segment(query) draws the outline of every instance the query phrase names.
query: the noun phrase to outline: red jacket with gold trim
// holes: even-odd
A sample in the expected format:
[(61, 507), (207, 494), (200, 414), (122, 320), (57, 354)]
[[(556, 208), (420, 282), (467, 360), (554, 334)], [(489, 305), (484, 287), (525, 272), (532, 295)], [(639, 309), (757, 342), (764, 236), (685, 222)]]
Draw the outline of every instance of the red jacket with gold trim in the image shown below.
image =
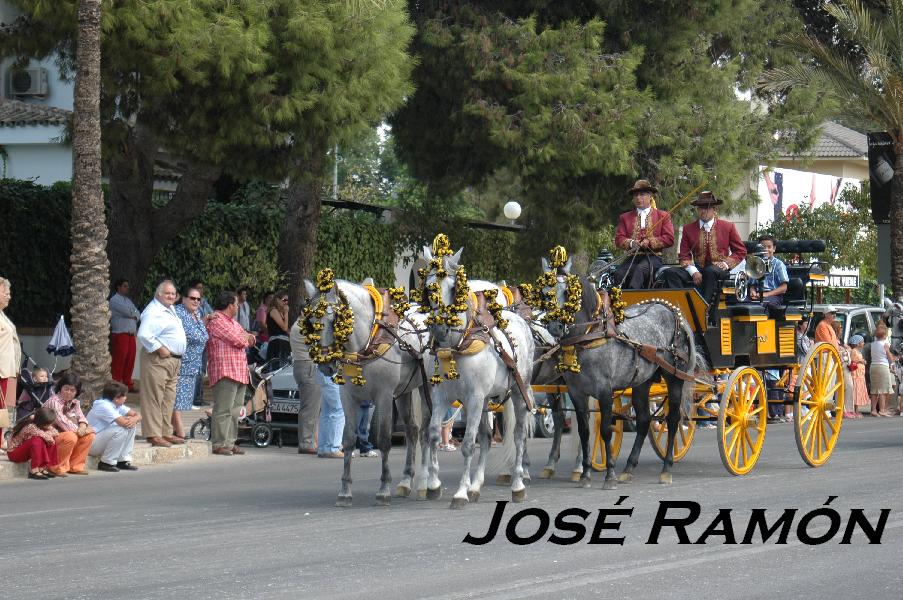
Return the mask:
[(678, 256), (681, 266), (685, 267), (694, 264), (704, 267), (712, 263), (723, 261), (732, 269), (746, 257), (746, 249), (735, 226), (732, 222), (715, 218), (710, 234), (705, 236), (698, 219), (688, 224), (683, 227)]
[(644, 239), (650, 239), (650, 248), (656, 253), (674, 245), (674, 230), (670, 215), (667, 211), (652, 208), (646, 218), (646, 228), (639, 228), (640, 220), (636, 209), (620, 214), (615, 233), (615, 245), (622, 250), (629, 250), (631, 240), (640, 241)]

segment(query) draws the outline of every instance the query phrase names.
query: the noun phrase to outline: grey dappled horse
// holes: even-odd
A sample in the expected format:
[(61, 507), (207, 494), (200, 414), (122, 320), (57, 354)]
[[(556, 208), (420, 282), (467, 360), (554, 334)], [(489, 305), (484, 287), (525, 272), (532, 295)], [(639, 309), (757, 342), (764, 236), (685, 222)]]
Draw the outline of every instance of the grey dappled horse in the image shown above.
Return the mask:
[[(533, 425), (532, 416), (526, 409), (525, 400), (508, 369), (490, 342), (476, 354), (455, 356), (458, 379), (443, 379), (441, 383), (432, 387), (433, 406), (427, 443), (423, 445), (423, 464), (428, 466), (418, 474), (418, 492), (430, 499), (441, 498), (441, 484), (438, 465), (438, 448), (442, 418), (453, 400), (461, 400), (466, 416), (466, 430), (461, 449), (465, 462), (463, 473), (451, 504), (452, 509), (463, 507), (470, 501), (478, 500), (484, 479), (486, 455), (489, 447), (489, 435), (480, 435), (481, 452), (476, 471), (470, 473), (478, 430), (485, 421), (484, 410), (490, 397), (505, 398), (510, 394), (515, 423), (513, 429), (505, 432), (506, 437), (513, 436), (515, 451), (511, 484), (512, 500), (520, 503), (525, 497), (523, 458), (528, 430)], [(516, 368), (525, 383), (529, 384), (535, 346), (528, 325), (520, 316), (506, 310), (501, 314), (508, 322), (507, 332), (515, 344), (513, 348), (504, 334), (496, 328), (488, 331), (493, 340), (515, 358)], [(431, 345), (434, 350), (457, 348), (464, 335), (463, 329), (476, 307), (469, 297), (467, 311), (458, 315), (464, 326), (452, 329), (443, 323), (430, 326)], [(455, 279), (461, 254), (461, 250), (452, 256), (441, 257), (446, 276), (439, 278), (433, 270), (427, 276), (425, 286), (435, 282), (439, 284), (441, 300), (446, 305), (454, 303)], [(423, 254), (427, 263), (434, 259), (430, 248), (426, 247)], [(527, 384), (526, 392), (532, 405), (532, 392)]]
[[(686, 414), (690, 414), (695, 386), (665, 372), (656, 364), (641, 357), (630, 344), (612, 338), (599, 347), (577, 351), (581, 373), (565, 372), (564, 377), (576, 414), (583, 468), (579, 483), (580, 487), (590, 487), (590, 469), (588, 403), (590, 396), (598, 399), (601, 417), (601, 433), (606, 453), (606, 467), (604, 489), (616, 489), (616, 482), (611, 447), (613, 391), (633, 387), (632, 400), (637, 430), (634, 444), (624, 469), (617, 481), (627, 483), (631, 481), (651, 420), (648, 402), (649, 387), (663, 376), (667, 384), (669, 408), (667, 419), (668, 431), (667, 451), (660, 479), (660, 483), (671, 483), (674, 438), (681, 416), (681, 404)], [(664, 359), (683, 371), (694, 373), (700, 360), (697, 355), (693, 333), (681, 315), (664, 304), (653, 302), (626, 308), (624, 322), (617, 326), (618, 334), (635, 342), (665, 349), (673, 345), (685, 360), (666, 352), (660, 352)], [(571, 326), (556, 320), (548, 323), (548, 330), (559, 342), (585, 333), (598, 304), (595, 287), (584, 277), (579, 277), (582, 288), (581, 305)], [(555, 294), (560, 307), (565, 303), (566, 276), (570, 274), (571, 260), (556, 272)], [(545, 257), (542, 262), (545, 271), (551, 270)]]
[[(423, 385), (418, 362), (410, 353), (400, 348), (398, 343), (393, 343), (381, 357), (364, 363), (361, 372), (367, 382), (363, 386), (353, 385), (350, 380), (340, 387), (345, 420), (343, 436), (344, 466), (341, 489), (335, 505), (344, 507), (352, 505), (351, 476), (352, 452), (355, 448), (361, 405), (369, 402), (375, 405), (380, 418), (376, 425), (377, 437), (376, 446), (380, 451), (382, 462), (381, 484), (376, 496), (376, 503), (386, 505), (390, 504), (390, 487), (392, 480), (388, 462), (392, 432), (394, 399), (405, 426), (406, 458), (403, 476), (396, 490), (396, 495), (405, 496), (410, 494), (414, 477), (415, 448), (420, 426), (414, 419), (412, 392)], [(345, 346), (345, 353), (359, 353), (367, 345), (376, 316), (372, 298), (364, 287), (344, 280), (336, 280), (335, 285), (324, 294), (328, 306), (325, 316), (311, 321), (323, 324), (320, 343), (324, 348), (334, 341), (335, 306), (341, 301), (338, 291), (346, 298), (354, 316), (353, 331)], [(412, 308), (401, 319), (397, 333), (400, 338), (422, 354), (427, 342), (427, 337), (423, 323), (425, 317)], [(305, 283), (312, 307), (316, 305), (322, 295), (309, 281)], [(337, 362), (319, 365), (325, 376), (333, 376), (342, 367)]]

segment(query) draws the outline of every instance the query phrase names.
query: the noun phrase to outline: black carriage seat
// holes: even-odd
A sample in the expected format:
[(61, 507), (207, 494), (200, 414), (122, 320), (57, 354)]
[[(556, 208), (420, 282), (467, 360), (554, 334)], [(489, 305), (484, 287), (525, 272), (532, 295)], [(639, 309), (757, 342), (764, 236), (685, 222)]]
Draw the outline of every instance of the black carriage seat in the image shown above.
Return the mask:
[(802, 306), (806, 303), (805, 285), (802, 279), (798, 277), (790, 277), (787, 284), (787, 289), (783, 297), (783, 304), (790, 306)]
[(741, 304), (733, 304), (727, 305), (725, 309), (726, 313), (729, 317), (752, 317), (759, 316), (768, 317), (768, 310), (762, 304), (756, 303), (743, 303)]

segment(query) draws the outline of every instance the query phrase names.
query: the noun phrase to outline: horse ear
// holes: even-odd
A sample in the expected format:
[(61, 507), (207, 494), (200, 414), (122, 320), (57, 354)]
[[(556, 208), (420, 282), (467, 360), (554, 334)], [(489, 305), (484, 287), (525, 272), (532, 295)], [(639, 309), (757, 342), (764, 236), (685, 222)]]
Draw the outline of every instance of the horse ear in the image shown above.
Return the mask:
[(308, 300), (313, 297), (317, 294), (317, 290), (313, 283), (307, 279), (303, 279), (304, 283), (305, 295)]
[(460, 264), (460, 260), (463, 252), (463, 245), (451, 258), (451, 259), (454, 263), (456, 265)]
[(543, 257), (541, 259), (542, 271), (546, 272), (552, 269), (551, 268), (547, 258)]
[(423, 257), (427, 262), (431, 261), (433, 257), (432, 254), (431, 248), (428, 246), (423, 246)]
[(566, 275), (570, 275), (572, 266), (572, 258), (568, 258), (567, 262), (566, 263), (561, 269), (562, 273)]

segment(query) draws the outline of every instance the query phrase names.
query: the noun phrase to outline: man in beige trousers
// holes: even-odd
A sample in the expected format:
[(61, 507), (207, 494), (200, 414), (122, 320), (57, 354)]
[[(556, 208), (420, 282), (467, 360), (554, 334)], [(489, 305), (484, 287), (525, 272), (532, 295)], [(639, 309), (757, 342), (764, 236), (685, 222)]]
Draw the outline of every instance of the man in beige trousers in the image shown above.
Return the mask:
[(141, 346), (140, 377), (140, 394), (143, 434), (151, 445), (164, 447), (186, 443), (184, 439), (173, 435), (171, 420), (176, 394), (176, 388), (182, 353), (186, 350), (187, 342), (183, 326), (173, 307), (177, 297), (176, 289), (172, 281), (166, 280), (158, 285), (154, 299), (142, 312), (137, 337)]

